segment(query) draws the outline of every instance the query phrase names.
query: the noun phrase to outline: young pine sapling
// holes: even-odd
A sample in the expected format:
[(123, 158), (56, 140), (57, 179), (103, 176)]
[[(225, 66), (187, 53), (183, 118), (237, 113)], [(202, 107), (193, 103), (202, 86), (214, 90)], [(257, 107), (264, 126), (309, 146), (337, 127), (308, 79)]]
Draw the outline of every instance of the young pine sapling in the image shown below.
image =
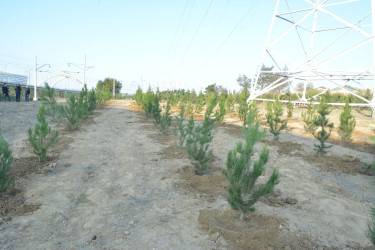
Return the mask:
[(294, 104), (291, 100), (291, 98), (290, 98), (288, 103), (287, 104), (287, 118), (290, 119), (293, 117), (294, 105)]
[(338, 132), (340, 136), (343, 141), (351, 141), (351, 137), (352, 133), (353, 132), (356, 125), (356, 121), (354, 116), (351, 113), (351, 107), (350, 107), (348, 102), (346, 102), (343, 112), (340, 115), (340, 119), (339, 132)]
[(161, 118), (161, 109), (159, 103), (159, 97), (157, 95), (153, 95), (152, 102), (152, 106), (151, 110), (152, 116), (154, 120), (153, 121), (155, 125), (160, 124)]
[(72, 94), (71, 94), (67, 102), (67, 106), (64, 106), (62, 109), (62, 113), (63, 117), (67, 119), (68, 123), (67, 124), (67, 129), (70, 130), (78, 130), (81, 120), (80, 112), (80, 107), (76, 97)]
[(198, 113), (202, 112), (203, 110), (205, 98), (205, 97), (201, 90), (196, 100), (195, 107), (195, 112)]
[(218, 121), (221, 122), (224, 118), (225, 114), (227, 113), (226, 104), (226, 98), (227, 98), (225, 93), (221, 93), (219, 97), (219, 102), (218, 113), (220, 116), (222, 120)]
[(234, 98), (233, 94), (228, 94), (227, 98), (226, 99), (226, 109), (227, 113), (232, 113), (234, 109)]
[(34, 131), (30, 128), (28, 132), (29, 137), (29, 141), (31, 144), (33, 148), (33, 152), (39, 157), (40, 161), (40, 162), (44, 162), (46, 160), (46, 156), (48, 148), (54, 143), (59, 134), (58, 131), (56, 131), (52, 132), (51, 129), (46, 121), (45, 116), (45, 104), (44, 102), (40, 108), (39, 107), (39, 112), (37, 116), (38, 121), (35, 126)]
[(190, 97), (187, 102), (186, 111), (186, 113), (191, 115), (192, 113), (193, 115), (194, 108), (193, 97), (191, 94)]
[(217, 100), (215, 97), (207, 108), (205, 113), (205, 117), (204, 121), (202, 125), (194, 126), (194, 121), (192, 126), (193, 130), (191, 135), (189, 135), (189, 126), (188, 124), (187, 139), (186, 144), (188, 153), (193, 159), (192, 163), (196, 170), (196, 174), (203, 175), (205, 174), (209, 167), (208, 162), (212, 159), (213, 155), (211, 149), (209, 149), (209, 145), (213, 138), (212, 131), (215, 122), (222, 120), (222, 114), (216, 113), (215, 118), (211, 118), (211, 114), (213, 113), (213, 110), (216, 105)]
[(243, 125), (246, 125), (247, 121), (248, 113), (249, 109), (249, 105), (247, 101), (248, 97), (249, 99), (249, 94), (245, 91), (240, 94), (238, 102), (239, 102), (238, 113), (238, 115), (241, 121), (243, 121)]
[(265, 184), (255, 186), (258, 178), (260, 176), (264, 173), (265, 169), (264, 167), (268, 161), (269, 151), (266, 144), (263, 148), (258, 160), (254, 161), (252, 158), (255, 152), (254, 145), (265, 138), (266, 130), (260, 131), (259, 128), (259, 123), (256, 121), (254, 112), (249, 112), (247, 122), (248, 128), (243, 127), (242, 129), (244, 142), (239, 141), (234, 149), (228, 152), (226, 164), (227, 168), (223, 170), (223, 174), (229, 182), (228, 196), (228, 200), (233, 209), (242, 211), (241, 216), (241, 220), (243, 220), (245, 214), (249, 211), (253, 211), (255, 210), (254, 206), (260, 197), (273, 192), (274, 187), (279, 181), (279, 176), (276, 169), (273, 170), (272, 174)]
[(9, 146), (5, 139), (0, 134), (0, 193), (6, 191), (12, 183), (14, 179), (14, 177), (10, 177), (9, 174), (10, 169), (11, 171), (13, 159), (11, 149), (10, 151)]
[(170, 116), (170, 99), (168, 99), (167, 106), (166, 104), (165, 111), (161, 117), (160, 125), (161, 127), (161, 132), (165, 135), (166, 135), (168, 130), (171, 125), (171, 120), (172, 118)]
[(304, 122), (305, 123), (304, 128), (306, 132), (314, 133), (317, 128), (316, 127), (314, 123), (314, 122), (317, 118), (317, 116), (316, 109), (313, 107), (312, 100), (309, 104), (306, 112), (302, 112), (302, 118)]
[(281, 130), (285, 129), (287, 125), (287, 121), (286, 120), (282, 120), (281, 117), (283, 113), (282, 104), (277, 96), (276, 99), (271, 106), (268, 106), (268, 111), (266, 116), (267, 118), (267, 123), (268, 123), (270, 127), (270, 131), (274, 136), (274, 140), (278, 140)]
[(184, 105), (180, 105), (180, 111), (179, 116), (175, 116), (176, 122), (176, 126), (174, 130), (174, 134), (179, 138), (179, 146), (182, 147), (183, 147), (184, 144), (186, 139), (186, 132), (184, 122), (186, 118), (185, 113), (185, 107)]
[(45, 91), (42, 92), (41, 99), (45, 101), (46, 105), (46, 115), (50, 117), (50, 119), (54, 122), (60, 122), (62, 117), (61, 110), (62, 110), (62, 106), (58, 105), (55, 97), (55, 93), (54, 89), (49, 86), (48, 83), (45, 83)]
[(314, 150), (320, 155), (323, 155), (327, 153), (326, 149), (332, 147), (332, 145), (327, 145), (325, 144), (326, 140), (330, 137), (333, 127), (333, 123), (329, 123), (327, 116), (328, 115), (330, 114), (331, 110), (329, 106), (323, 98), (320, 103), (318, 109), (318, 115), (314, 121), (314, 124), (316, 127), (320, 127), (320, 129), (317, 133), (313, 133), (314, 137), (319, 140), (320, 144), (314, 144), (315, 148)]

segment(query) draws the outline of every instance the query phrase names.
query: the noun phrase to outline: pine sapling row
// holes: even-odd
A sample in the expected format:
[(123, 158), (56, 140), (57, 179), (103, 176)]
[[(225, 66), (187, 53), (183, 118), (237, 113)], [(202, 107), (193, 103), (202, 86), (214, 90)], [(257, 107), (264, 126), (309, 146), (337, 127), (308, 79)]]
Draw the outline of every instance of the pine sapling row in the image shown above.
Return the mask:
[(165, 111), (161, 118), (160, 124), (161, 130), (161, 131), (165, 136), (167, 132), (167, 131), (171, 125), (171, 120), (172, 118), (170, 116), (170, 99), (169, 99), (165, 108)]
[(319, 105), (318, 110), (318, 115), (314, 121), (314, 125), (317, 127), (320, 127), (320, 129), (317, 133), (313, 133), (314, 137), (319, 140), (320, 144), (314, 144), (315, 148), (314, 150), (320, 155), (323, 155), (327, 153), (326, 149), (332, 147), (332, 145), (329, 145), (325, 144), (326, 140), (330, 137), (333, 127), (333, 123), (329, 123), (327, 116), (328, 115), (330, 114), (331, 110), (329, 106), (324, 99), (322, 99)]
[(356, 125), (356, 121), (354, 116), (351, 113), (351, 107), (349, 106), (349, 102), (347, 101), (344, 107), (344, 109), (340, 116), (339, 135), (343, 141), (351, 141), (351, 137), (352, 133), (353, 132)]
[(274, 104), (268, 104), (268, 111), (266, 116), (267, 120), (268, 125), (269, 123), (270, 128), (270, 132), (274, 135), (274, 140), (278, 140), (281, 130), (285, 129), (287, 125), (287, 121), (281, 119), (282, 113), (283, 115), (282, 104), (277, 96), (275, 102), (272, 103)]
[(51, 129), (46, 121), (45, 116), (45, 104), (44, 102), (40, 108), (39, 107), (39, 112), (37, 116), (38, 121), (35, 126), (34, 131), (30, 128), (28, 132), (29, 137), (29, 141), (31, 144), (33, 148), (33, 152), (39, 157), (40, 161), (40, 162), (44, 162), (46, 159), (47, 150), (56, 139), (58, 136), (58, 131), (56, 131), (52, 132)]
[(316, 129), (315, 123), (314, 122), (317, 118), (317, 114), (315, 109), (312, 104), (312, 102), (309, 103), (311, 104), (309, 104), (306, 112), (302, 112), (302, 118), (304, 122), (305, 123), (304, 128), (306, 132), (314, 133)]
[(13, 157), (12, 158), (12, 153), (7, 142), (3, 137), (4, 136), (0, 135), (0, 193), (5, 191), (9, 188), (12, 183), (15, 177), (11, 177), (10, 178), (9, 173), (12, 167)]
[(205, 118), (203, 124), (195, 126), (194, 124), (193, 115), (191, 118), (188, 125), (187, 132), (187, 141), (186, 139), (187, 151), (188, 153), (193, 159), (192, 163), (196, 170), (196, 173), (200, 175), (204, 175), (209, 167), (208, 162), (212, 159), (213, 155), (211, 149), (209, 149), (209, 145), (213, 138), (212, 131), (215, 122), (219, 121), (223, 118), (223, 114), (216, 113), (214, 118), (211, 118), (211, 115), (215, 106), (216, 106), (217, 101), (216, 97), (210, 101), (205, 113)]

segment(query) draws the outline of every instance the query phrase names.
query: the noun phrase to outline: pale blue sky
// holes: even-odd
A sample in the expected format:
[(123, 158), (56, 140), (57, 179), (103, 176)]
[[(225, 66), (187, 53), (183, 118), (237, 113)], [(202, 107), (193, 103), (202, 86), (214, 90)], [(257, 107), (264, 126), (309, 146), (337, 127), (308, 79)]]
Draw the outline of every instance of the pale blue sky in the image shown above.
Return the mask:
[[(123, 82), (123, 92), (134, 92), (142, 77), (142, 85), (145, 89), (150, 84), (154, 88), (158, 85), (161, 89), (174, 88), (204, 89), (208, 84), (217, 83), (231, 89), (239, 89), (236, 80), (239, 74), (246, 74), (253, 77), (260, 59), (276, 2), (275, 0), (159, 0), (132, 0), (92, 1), (88, 0), (50, 1), (35, 1), (1, 0), (0, 4), (1, 16), (0, 28), (1, 32), (0, 47), (0, 71), (25, 74), (26, 67), (33, 67), (34, 55), (38, 55), (38, 65), (51, 63), (50, 71), (81, 71), (76, 68), (67, 66), (68, 63), (83, 64), (84, 55), (87, 54), (87, 65), (95, 67), (86, 72), (88, 86), (93, 87), (99, 79), (114, 77)], [(337, 13), (350, 19), (357, 13), (363, 14), (370, 10), (370, 0), (354, 5), (350, 13), (337, 7)], [(370, 50), (359, 57), (363, 67), (372, 67), (372, 59)], [(290, 43), (283, 49), (289, 53), (295, 53), (294, 44)], [(42, 79), (47, 73), (40, 72), (37, 79)], [(74, 85), (72, 83), (62, 82), (61, 87)], [(33, 86), (33, 73), (30, 74)], [(80, 80), (81, 75), (76, 75)], [(295, 4), (296, 0), (290, 1)]]

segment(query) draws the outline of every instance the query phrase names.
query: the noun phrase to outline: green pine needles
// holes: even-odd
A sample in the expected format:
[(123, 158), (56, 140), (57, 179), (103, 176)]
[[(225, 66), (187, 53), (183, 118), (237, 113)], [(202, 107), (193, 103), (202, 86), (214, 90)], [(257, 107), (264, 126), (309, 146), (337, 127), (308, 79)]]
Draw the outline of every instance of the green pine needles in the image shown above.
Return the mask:
[(242, 129), (244, 142), (239, 141), (234, 149), (228, 152), (227, 161), (227, 168), (222, 172), (230, 184), (228, 191), (229, 195), (228, 200), (233, 209), (242, 211), (241, 220), (248, 211), (253, 211), (255, 210), (254, 206), (260, 197), (273, 192), (275, 186), (279, 181), (278, 171), (274, 169), (272, 174), (265, 184), (255, 187), (258, 177), (264, 173), (265, 169), (264, 167), (268, 161), (269, 151), (266, 144), (264, 147), (257, 161), (253, 161), (252, 158), (255, 152), (254, 145), (265, 138), (266, 130), (260, 131), (259, 128), (259, 124), (255, 119), (255, 113), (250, 112), (248, 116), (247, 123), (248, 127)]
[(95, 110), (97, 105), (97, 101), (95, 89), (91, 89), (88, 93), (88, 108), (89, 114), (93, 114), (94, 109)]
[(302, 112), (302, 118), (304, 122), (305, 123), (304, 128), (306, 132), (314, 133), (317, 128), (316, 127), (314, 123), (314, 122), (317, 118), (317, 116), (316, 109), (313, 107), (312, 102), (312, 100), (309, 104), (306, 112)]
[(356, 125), (356, 121), (354, 116), (351, 113), (351, 108), (349, 105), (348, 101), (347, 101), (344, 107), (344, 109), (340, 116), (339, 135), (343, 141), (351, 141), (351, 137), (352, 133), (353, 132)]
[(69, 97), (68, 101), (67, 99), (67, 106), (65, 106), (63, 107), (63, 111), (62, 113), (64, 117), (67, 121), (67, 125), (66, 126), (67, 130), (78, 130), (80, 126), (81, 119), (82, 119), (80, 115), (81, 113), (79, 104), (76, 97), (72, 94)]
[(193, 96), (191, 95), (187, 102), (186, 110), (187, 114), (193, 114), (194, 108)]
[(371, 208), (371, 221), (368, 225), (368, 229), (367, 234), (368, 238), (371, 242), (374, 247), (375, 245), (375, 208)]
[(86, 84), (80, 93), (77, 97), (73, 94), (70, 95), (67, 101), (67, 105), (61, 107), (61, 113), (63, 117), (68, 121), (66, 126), (67, 130), (78, 130), (80, 126), (81, 121), (87, 119), (89, 115), (93, 113), (94, 109), (96, 108), (97, 98), (97, 93), (94, 89), (87, 91)]
[(196, 174), (200, 175), (204, 175), (209, 168), (209, 162), (213, 156), (212, 149), (209, 149), (209, 145), (213, 138), (212, 131), (215, 122), (220, 121), (223, 115), (216, 113), (214, 118), (211, 117), (213, 110), (217, 103), (217, 99), (215, 98), (208, 103), (211, 104), (207, 106), (205, 114), (205, 118), (203, 124), (195, 126), (194, 121), (194, 117), (192, 116), (187, 127), (187, 134), (186, 145), (188, 154), (193, 158), (192, 163), (196, 170)]
[(156, 125), (160, 124), (161, 118), (161, 111), (162, 111), (160, 107), (159, 101), (159, 97), (157, 95), (153, 95), (152, 102), (152, 106), (151, 111), (153, 119), (154, 124)]
[(61, 114), (61, 106), (57, 104), (56, 98), (55, 97), (55, 93), (54, 89), (50, 87), (46, 82), (45, 85), (46, 90), (42, 92), (42, 94), (41, 99), (45, 101), (46, 103), (46, 115), (50, 117), (50, 119), (54, 122), (60, 122), (62, 117)]
[(226, 104), (226, 95), (225, 93), (221, 93), (219, 97), (219, 99), (218, 112), (221, 118), (220, 123), (224, 118), (225, 114), (227, 113)]
[(205, 97), (201, 90), (196, 100), (195, 107), (196, 114), (197, 113), (199, 113), (203, 111), (204, 104), (205, 100)]
[(249, 106), (249, 113), (253, 113), (253, 114), (255, 118), (254, 118), (256, 123), (258, 123), (260, 119), (259, 112), (259, 108), (258, 108), (256, 100), (252, 100), (252, 101)]
[(9, 188), (12, 183), (14, 179), (14, 177), (9, 177), (9, 171), (11, 170), (12, 166), (13, 159), (11, 149), (10, 151), (9, 146), (5, 139), (1, 136), (0, 137), (0, 193), (5, 191)]
[(243, 125), (246, 125), (247, 121), (248, 113), (249, 109), (249, 105), (247, 101), (248, 97), (249, 99), (249, 93), (248, 95), (245, 91), (240, 94), (238, 102), (239, 104), (238, 111), (238, 115), (241, 121), (243, 121)]
[(45, 108), (45, 104), (44, 101), (42, 105), (39, 109), (39, 112), (37, 116), (38, 123), (36, 123), (34, 130), (33, 132), (31, 128), (28, 130), (29, 140), (33, 148), (33, 152), (39, 157), (40, 161), (40, 162), (44, 162), (46, 159), (47, 150), (55, 141), (58, 136), (58, 131), (56, 131), (52, 132), (51, 129), (46, 121), (45, 116), (46, 111)]
[(170, 99), (168, 99), (167, 105), (166, 105), (164, 114), (161, 117), (160, 123), (161, 131), (164, 135), (166, 135), (168, 130), (171, 125), (171, 122), (172, 118), (170, 116)]
[(152, 117), (152, 114), (154, 94), (151, 92), (149, 91), (144, 94), (143, 93), (142, 100), (142, 108), (144, 111), (147, 119), (148, 118)]
[(227, 98), (226, 99), (226, 109), (228, 113), (232, 113), (234, 109), (235, 100), (233, 95), (232, 94), (228, 94)]
[(277, 96), (275, 102), (274, 101), (272, 105), (270, 104), (269, 103), (267, 109), (268, 111), (266, 116), (267, 120), (268, 125), (269, 123), (270, 128), (270, 132), (274, 135), (274, 140), (278, 140), (281, 130), (285, 129), (287, 125), (287, 121), (285, 120), (281, 120), (281, 117), (283, 113), (282, 104)]
[(292, 101), (291, 100), (290, 98), (289, 101), (287, 104), (287, 118), (290, 119), (293, 117), (294, 107), (294, 105)]
[(180, 111), (179, 116), (175, 116), (176, 121), (176, 125), (174, 131), (175, 137), (176, 135), (179, 139), (179, 143), (178, 143), (180, 147), (183, 147), (184, 144), (186, 139), (186, 132), (184, 122), (186, 118), (185, 113), (185, 105), (180, 105)]
[(323, 98), (320, 103), (318, 109), (318, 115), (314, 121), (314, 125), (318, 127), (320, 127), (320, 129), (317, 133), (313, 133), (314, 137), (319, 140), (320, 144), (314, 144), (315, 148), (314, 150), (320, 155), (323, 155), (327, 153), (326, 149), (332, 147), (332, 145), (326, 145), (325, 142), (330, 136), (333, 128), (333, 123), (329, 123), (327, 116), (331, 113), (331, 109), (327, 103), (324, 98)]

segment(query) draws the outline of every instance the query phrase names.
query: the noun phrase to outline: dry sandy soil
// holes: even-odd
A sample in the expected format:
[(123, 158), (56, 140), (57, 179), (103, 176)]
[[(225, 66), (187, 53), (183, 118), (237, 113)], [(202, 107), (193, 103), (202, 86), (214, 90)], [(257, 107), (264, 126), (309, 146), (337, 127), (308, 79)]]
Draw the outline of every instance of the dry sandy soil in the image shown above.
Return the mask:
[[(12, 173), (17, 177), (14, 185), (7, 193), (0, 195), (0, 248), (9, 249), (265, 249), (363, 249), (371, 246), (366, 234), (370, 210), (375, 202), (374, 177), (367, 174), (363, 162), (374, 162), (374, 149), (370, 143), (375, 121), (359, 113), (355, 113), (358, 125), (353, 143), (347, 144), (332, 140), (333, 146), (326, 157), (315, 157), (313, 150), (314, 140), (310, 134), (304, 133), (301, 121), (291, 119), (288, 131), (282, 133), (277, 143), (269, 133), (265, 140), (256, 147), (259, 151), (265, 142), (269, 145), (270, 157), (265, 174), (260, 181), (264, 181), (275, 167), (280, 171), (280, 181), (274, 194), (263, 199), (256, 204), (256, 211), (248, 216), (245, 221), (240, 221), (238, 212), (231, 209), (227, 201), (227, 184), (221, 172), (225, 165), (227, 153), (241, 137), (240, 122), (232, 116), (225, 117), (226, 124), (220, 124), (216, 127), (212, 144), (215, 157), (211, 163), (212, 169), (204, 176), (196, 176), (189, 157), (184, 150), (174, 146), (177, 139), (171, 132), (166, 137), (139, 110), (132, 101), (115, 101), (100, 109), (77, 132), (62, 131), (57, 143), (51, 148), (48, 161), (41, 165), (34, 156), (27, 141), (26, 128), (34, 126), (38, 103), (1, 103), (3, 133), (11, 145), (15, 159)], [(336, 111), (331, 117), (334, 121), (338, 116)]]

